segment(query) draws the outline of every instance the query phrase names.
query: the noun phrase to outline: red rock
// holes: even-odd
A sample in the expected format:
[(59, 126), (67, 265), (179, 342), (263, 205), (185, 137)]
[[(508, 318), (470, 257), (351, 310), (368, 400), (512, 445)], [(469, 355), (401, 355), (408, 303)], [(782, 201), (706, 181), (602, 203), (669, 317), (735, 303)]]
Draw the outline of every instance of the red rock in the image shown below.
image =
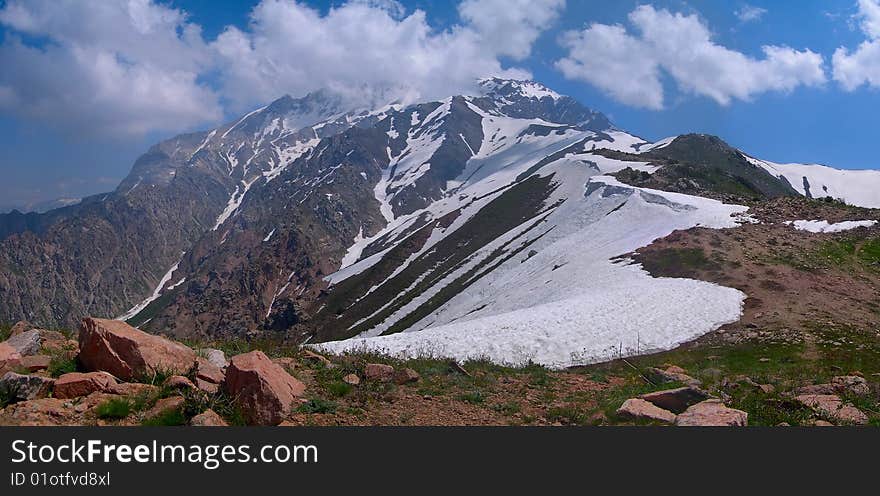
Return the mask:
[(190, 425), (200, 427), (224, 427), (228, 425), (217, 413), (210, 409), (209, 409), (204, 412), (193, 417), (190, 422)]
[(403, 369), (395, 370), (393, 374), (393, 380), (396, 384), (401, 385), (409, 383), (417, 382), (420, 378), (420, 376), (417, 372), (410, 368), (405, 368)]
[(209, 382), (197, 377), (195, 380), (195, 386), (200, 390), (205, 392), (209, 394), (216, 394), (219, 390), (220, 386), (217, 384)]
[(172, 396), (158, 400), (154, 406), (144, 415), (144, 419), (153, 419), (165, 414), (167, 414), (182, 409), (185, 403), (185, 399), (181, 396)]
[(220, 367), (217, 366), (207, 359), (199, 357), (196, 363), (196, 378), (208, 382), (215, 384), (221, 384), (224, 378), (224, 374)]
[(720, 400), (714, 399), (710, 399), (691, 406), (684, 412), (678, 415), (675, 420), (675, 425), (680, 426), (747, 426), (748, 414), (743, 411), (727, 407)]
[(109, 392), (113, 394), (127, 396), (146, 396), (154, 394), (158, 392), (159, 388), (155, 385), (139, 383), (119, 383), (110, 388)]
[(290, 375), (280, 366), (274, 363), (260, 350), (233, 357), (227, 369), (223, 387), (230, 396), (234, 398), (249, 424), (261, 425), (278, 425), (290, 411), (295, 400), (305, 392), (305, 385)]
[(47, 369), (51, 363), (51, 357), (44, 355), (35, 355), (31, 356), (22, 357), (18, 366), (32, 372)]
[(344, 382), (351, 385), (356, 385), (360, 384), (360, 378), (355, 374), (351, 373), (346, 375), (342, 378), (343, 382)]
[(658, 407), (651, 403), (642, 399), (636, 398), (632, 398), (626, 400), (616, 412), (620, 417), (635, 419), (643, 419), (657, 421), (667, 423), (673, 423), (677, 415), (673, 413)]
[(22, 357), (21, 356), (16, 349), (5, 342), (0, 342), (0, 373), (13, 370), (18, 366)]
[(186, 346), (159, 336), (149, 334), (135, 329), (124, 322), (91, 318), (84, 318), (79, 334), (80, 362), (89, 370), (106, 371), (124, 380), (146, 377), (159, 373), (183, 374), (190, 370), (196, 361), (195, 352)]
[(302, 354), (303, 358), (320, 362), (327, 367), (332, 367), (332, 362), (324, 356), (314, 352), (308, 349), (303, 349)]
[(75, 372), (62, 375), (55, 381), (54, 396), (57, 398), (66, 399), (75, 398), (88, 395), (94, 392), (110, 392), (117, 382), (111, 375), (104, 372), (97, 372), (81, 373)]
[(394, 373), (394, 368), (391, 366), (383, 364), (367, 364), (364, 371), (364, 375), (367, 380), (386, 382), (392, 380)]
[(188, 390), (195, 390), (196, 386), (188, 378), (183, 376), (175, 375), (176, 376), (171, 376), (166, 379), (163, 385), (171, 389)]

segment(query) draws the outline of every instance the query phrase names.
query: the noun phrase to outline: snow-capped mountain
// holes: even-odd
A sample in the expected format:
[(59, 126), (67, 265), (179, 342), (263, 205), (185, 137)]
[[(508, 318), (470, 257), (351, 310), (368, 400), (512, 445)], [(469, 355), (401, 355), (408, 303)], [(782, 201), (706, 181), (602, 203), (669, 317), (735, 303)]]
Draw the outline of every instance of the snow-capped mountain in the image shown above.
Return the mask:
[(0, 316), (10, 320), (25, 317), (39, 324), (72, 326), (84, 314), (119, 315), (144, 329), (181, 336), (280, 333), (298, 342), (321, 343), (333, 350), (367, 347), (402, 353), (432, 352), (462, 358), (480, 356), (511, 362), (531, 360), (555, 366), (596, 361), (616, 353), (667, 348), (738, 319), (744, 294), (732, 289), (685, 279), (653, 279), (638, 267), (610, 261), (681, 228), (735, 226), (747, 208), (732, 203), (735, 199), (823, 193), (866, 205), (878, 198), (863, 186), (879, 179), (880, 172), (809, 175), (809, 189), (795, 177), (803, 171), (756, 160), (712, 137), (689, 135), (651, 143), (615, 127), (604, 115), (532, 81), (485, 79), (476, 94), (405, 105), (395, 101), (364, 109), (323, 90), (298, 99), (286, 96), (215, 129), (174, 137), (150, 148), (115, 192), (86, 199), (81, 204), (47, 213), (23, 227), (0, 215), (0, 296)]

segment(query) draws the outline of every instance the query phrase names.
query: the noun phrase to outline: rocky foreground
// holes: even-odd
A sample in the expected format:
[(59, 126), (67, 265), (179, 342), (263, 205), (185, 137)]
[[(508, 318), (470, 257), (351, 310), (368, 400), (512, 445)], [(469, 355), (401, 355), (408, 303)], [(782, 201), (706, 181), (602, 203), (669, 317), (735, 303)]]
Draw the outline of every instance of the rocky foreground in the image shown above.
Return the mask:
[[(726, 345), (694, 343), (673, 352), (556, 372), (535, 366), (508, 368), (481, 362), (458, 363), (431, 359), (400, 361), (373, 355), (322, 356), (305, 349), (257, 343), (224, 343), (231, 356), (219, 349), (185, 344), (140, 331), (120, 321), (85, 318), (75, 341), (60, 332), (36, 329), (22, 322), (7, 331), (9, 338), (0, 343), (0, 425), (181, 425), (204, 426), (249, 425), (526, 425), (617, 424), (699, 426), (792, 425), (877, 425), (880, 421), (877, 405), (880, 392), (874, 348), (846, 336), (827, 341), (828, 347), (805, 353), (796, 345), (765, 340), (761, 334), (745, 335)], [(854, 362), (867, 367), (868, 374), (853, 370), (841, 373)], [(686, 368), (663, 361), (676, 360)], [(749, 333), (732, 329), (727, 334)], [(256, 348), (263, 346), (273, 358)]]

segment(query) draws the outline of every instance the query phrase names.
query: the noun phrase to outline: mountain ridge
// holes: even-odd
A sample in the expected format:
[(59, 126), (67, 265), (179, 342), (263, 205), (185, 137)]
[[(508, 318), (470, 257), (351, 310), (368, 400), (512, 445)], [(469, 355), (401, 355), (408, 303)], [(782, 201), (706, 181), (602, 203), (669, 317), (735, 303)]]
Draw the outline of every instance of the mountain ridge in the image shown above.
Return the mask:
[[(546, 261), (540, 251), (560, 249), (594, 229), (606, 229), (602, 218), (622, 216), (636, 223), (640, 211), (650, 220), (634, 240), (612, 240), (621, 233), (599, 231), (624, 252), (691, 221), (729, 226), (730, 206), (655, 191), (620, 175), (627, 169), (649, 179), (663, 177), (672, 162), (698, 164), (707, 152), (684, 136), (652, 144), (616, 128), (604, 115), (532, 81), (481, 80), (482, 93), (408, 105), (390, 102), (374, 109), (348, 108), (323, 92), (296, 99), (287, 95), (212, 130), (181, 135), (158, 143), (136, 161), (131, 174), (107, 197), (74, 207), (40, 233), (10, 227), (0, 246), (5, 275), (0, 279), (0, 294), (7, 297), (0, 310), (10, 320), (24, 317), (44, 325), (65, 324), (82, 314), (124, 315), (145, 330), (182, 336), (281, 333), (294, 341), (315, 341), (422, 330), (453, 321), (497, 320), (510, 310), (484, 281), (516, 276), (522, 268), (557, 277), (557, 266), (573, 266), (571, 246)], [(804, 194), (764, 165), (720, 141), (721, 155), (760, 180), (749, 195)], [(618, 254), (601, 251), (603, 257), (574, 271), (610, 271), (604, 261)], [(109, 227), (100, 238), (89, 234), (81, 224), (83, 218)], [(118, 258), (105, 264), (106, 254), (87, 254), (85, 246), (112, 247)], [(50, 251), (60, 268), (33, 272)], [(691, 322), (681, 335), (706, 332), (707, 321)], [(579, 294), (587, 288), (576, 280), (556, 281)], [(531, 299), (554, 306), (566, 297), (559, 294)], [(82, 263), (57, 251), (75, 245)], [(707, 322), (730, 319), (734, 303)], [(48, 294), (29, 281), (43, 285), (54, 279)], [(727, 292), (719, 301), (733, 302), (738, 296)], [(34, 311), (53, 299), (52, 311)], [(483, 303), (462, 306), (469, 297)], [(583, 219), (573, 223), (561, 213)]]

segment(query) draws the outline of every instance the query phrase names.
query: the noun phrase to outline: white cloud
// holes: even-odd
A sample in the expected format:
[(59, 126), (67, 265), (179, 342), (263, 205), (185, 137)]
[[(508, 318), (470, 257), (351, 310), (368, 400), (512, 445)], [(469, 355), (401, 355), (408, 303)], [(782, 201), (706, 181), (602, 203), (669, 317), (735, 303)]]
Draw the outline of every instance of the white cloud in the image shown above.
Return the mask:
[(695, 15), (674, 14), (664, 9), (658, 10), (649, 5), (642, 5), (630, 13), (629, 20), (640, 31), (638, 35), (629, 34), (623, 27), (594, 24), (579, 32), (566, 32), (561, 41), (569, 51), (566, 57), (555, 63), (567, 78), (589, 82), (625, 104), (655, 109), (663, 108), (662, 71), (669, 75), (682, 91), (711, 98), (723, 106), (734, 100), (749, 100), (758, 94), (770, 91), (789, 91), (801, 85), (816, 86), (826, 82), (822, 56), (809, 50), (799, 51), (787, 47), (763, 46), (764, 59), (756, 59), (715, 43), (707, 26)]
[(559, 60), (556, 65), (567, 78), (587, 81), (604, 90), (617, 100), (632, 105), (659, 110), (663, 105), (663, 88), (660, 80), (659, 66), (650, 54), (650, 50), (646, 43), (627, 34), (626, 29), (619, 25), (594, 24), (582, 31), (571, 31), (564, 34), (561, 39), (561, 43), (568, 51), (568, 57)]
[[(0, 100), (0, 109), (44, 121), (78, 133), (142, 134), (154, 130), (176, 130), (219, 118), (222, 114), (215, 92), (198, 83), (199, 72), (208, 67), (210, 57), (198, 26), (187, 22), (184, 12), (155, 4), (148, 0), (108, 1), (10, 0), (0, 12), (0, 22), (16, 34), (8, 34), (0, 47), (0, 62), (9, 69), (0, 72), (0, 87), (4, 88)], [(17, 33), (45, 39), (40, 45), (25, 44)]]
[(231, 115), (287, 94), (297, 96), (327, 86), (357, 99), (381, 90), (383, 98), (432, 98), (472, 89), (478, 77), (496, 75), (528, 78), (528, 71), (507, 67), (503, 60), (518, 61), (529, 55), (536, 39), (557, 19), (565, 0), (463, 0), (458, 7), (461, 22), (444, 31), (430, 26), (423, 11), (408, 12), (397, 0), (351, 0), (322, 13), (294, 0), (263, 0), (253, 8), (247, 28), (228, 27), (214, 40), (205, 40), (199, 27), (184, 12), (153, 0), (9, 0), (0, 10), (0, 22), (9, 33), (0, 45), (0, 65), (16, 69), (0, 72), (0, 111), (48, 122), (78, 133), (86, 131), (136, 135), (151, 131), (179, 131)]
[(841, 47), (836, 50), (832, 58), (833, 70), (833, 77), (846, 91), (852, 91), (865, 84), (874, 87), (880, 87), (880, 0), (859, 0), (858, 4), (859, 10), (857, 17), (860, 21), (860, 27), (868, 39), (860, 44), (854, 52), (850, 53), (847, 48)]
[(745, 23), (757, 21), (761, 19), (767, 12), (767, 9), (759, 7), (749, 5), (745, 5), (734, 13), (740, 21)]
[(476, 78), (488, 75), (528, 76), (526, 71), (503, 68), (500, 57), (519, 59), (528, 55), (536, 38), (557, 16), (563, 4), (562, 0), (467, 0), (458, 6), (463, 22), (447, 31), (436, 31), (427, 22), (425, 13), (417, 10), (406, 16), (375, 3), (351, 2), (331, 9), (325, 14), (291, 0), (263, 0), (252, 12), (248, 31), (230, 27), (211, 45), (219, 55), (224, 94), (239, 109), (288, 93), (297, 95), (325, 87), (359, 95), (365, 88), (392, 88), (398, 93), (421, 98), (437, 97), (472, 88)]
[(565, 0), (464, 0), (458, 7), (460, 15), (467, 25), (479, 34), (481, 44), (496, 54), (507, 56), (520, 60), (529, 55), (533, 44), (541, 33), (554, 21), (565, 6)]

